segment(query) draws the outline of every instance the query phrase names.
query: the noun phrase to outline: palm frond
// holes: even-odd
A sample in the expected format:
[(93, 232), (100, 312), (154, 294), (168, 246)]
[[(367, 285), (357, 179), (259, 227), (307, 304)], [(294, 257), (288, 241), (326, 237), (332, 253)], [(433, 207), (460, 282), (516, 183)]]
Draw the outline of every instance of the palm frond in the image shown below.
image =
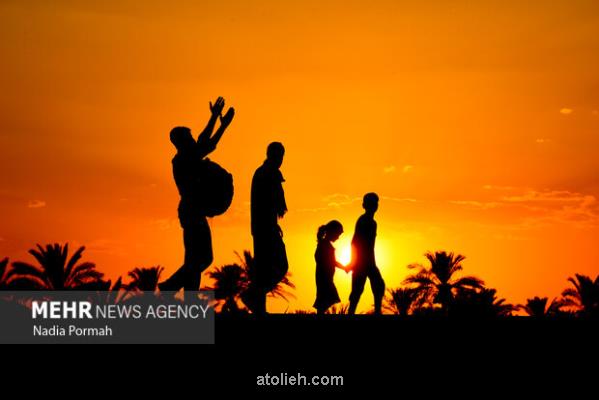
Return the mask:
[(90, 271), (94, 271), (96, 269), (96, 265), (93, 263), (89, 262), (85, 262), (80, 264), (73, 268), (70, 274), (66, 274), (65, 276), (70, 277), (68, 276), (75, 277), (81, 275), (83, 275)]
[(30, 291), (37, 290), (45, 290), (49, 289), (46, 282), (38, 278), (31, 276), (21, 276), (17, 275), (8, 280), (6, 286), (8, 290), (26, 290)]
[[(85, 250), (85, 246), (81, 246), (72, 256), (66, 265), (65, 270), (65, 276), (70, 276), (73, 271), (73, 269), (79, 260), (81, 259), (83, 251)], [(65, 247), (65, 252), (68, 251), (68, 244), (66, 244)]]
[(414, 288), (407, 288), (403, 288), (391, 289), (388, 290), (389, 297), (386, 297), (385, 300), (384, 309), (394, 314), (403, 315), (408, 315), (415, 304), (416, 300), (419, 296), (418, 290)]
[(43, 271), (40, 267), (28, 263), (22, 262), (17, 261), (12, 263), (12, 268), (8, 271), (7, 278), (8, 281), (11, 281), (17, 278), (21, 279), (25, 279), (38, 280), (44, 282), (44, 286), (48, 286), (48, 281)]
[(546, 297), (541, 298), (537, 297), (527, 299), (527, 303), (524, 305), (520, 305), (519, 308), (523, 310), (528, 316), (535, 317), (542, 317), (546, 315), (547, 311), (547, 307), (548, 298)]
[(465, 287), (475, 289), (479, 289), (484, 287), (484, 281), (476, 277), (472, 276), (466, 276), (458, 279), (453, 282), (452, 285), (454, 287), (461, 288)]
[(420, 287), (429, 287), (434, 286), (438, 283), (435, 281), (435, 277), (430, 274), (426, 273), (417, 273), (419, 274), (409, 276), (404, 279), (402, 283), (405, 285), (416, 285)]
[(151, 267), (137, 267), (127, 273), (131, 280), (128, 284), (123, 286), (128, 290), (138, 290), (144, 292), (154, 292), (160, 280), (160, 277), (165, 267), (157, 266)]
[(276, 285), (274, 289), (269, 292), (269, 296), (276, 298), (280, 298), (288, 302), (290, 298), (295, 298), (295, 296), (290, 290), (295, 289), (295, 284), (290, 280), (291, 273), (287, 273), (280, 282)]
[(5, 273), (7, 269), (7, 266), (9, 262), (9, 260), (8, 258), (4, 258), (4, 259), (0, 261), (0, 282), (4, 282), (5, 280)]
[(568, 298), (569, 298), (572, 300), (579, 301), (580, 297), (580, 296), (579, 292), (575, 289), (571, 288), (567, 288), (562, 292), (562, 296)]

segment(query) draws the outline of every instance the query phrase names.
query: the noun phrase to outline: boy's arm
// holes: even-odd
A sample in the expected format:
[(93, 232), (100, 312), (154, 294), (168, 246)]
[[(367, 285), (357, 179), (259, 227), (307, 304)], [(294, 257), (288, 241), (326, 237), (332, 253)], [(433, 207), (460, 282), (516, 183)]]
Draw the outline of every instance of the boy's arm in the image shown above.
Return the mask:
[(197, 143), (201, 145), (204, 144), (208, 144), (209, 141), (214, 129), (217, 119), (220, 117), (225, 104), (224, 98), (218, 97), (215, 103), (209, 102), (209, 106), (211, 111), (211, 115), (209, 120), (206, 126), (199, 136), (198, 135)]
[(346, 272), (346, 273), (350, 271), (351, 271), (351, 266), (350, 268), (349, 264), (346, 266), (337, 261), (336, 262), (336, 268), (338, 268)]
[(208, 146), (208, 151), (209, 153), (215, 150), (226, 129), (227, 129), (235, 115), (235, 110), (231, 107), (227, 112), (224, 117), (220, 118), (221, 123), (215, 134), (209, 139)]

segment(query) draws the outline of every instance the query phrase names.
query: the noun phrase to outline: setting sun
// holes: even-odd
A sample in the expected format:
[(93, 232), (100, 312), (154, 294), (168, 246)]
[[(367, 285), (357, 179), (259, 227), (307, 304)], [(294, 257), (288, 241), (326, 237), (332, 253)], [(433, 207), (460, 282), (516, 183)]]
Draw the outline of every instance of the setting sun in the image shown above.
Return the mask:
[(351, 261), (352, 256), (351, 253), (351, 244), (347, 244), (345, 245), (339, 249), (337, 251), (338, 257), (337, 255), (338, 260), (342, 265), (347, 266)]
[[(340, 263), (346, 266), (351, 262), (352, 255), (351, 242), (351, 237), (340, 238), (335, 244), (337, 259)], [(393, 261), (391, 255), (394, 253), (388, 248), (385, 240), (377, 240), (375, 249), (377, 264), (381, 270), (386, 270), (388, 265)]]

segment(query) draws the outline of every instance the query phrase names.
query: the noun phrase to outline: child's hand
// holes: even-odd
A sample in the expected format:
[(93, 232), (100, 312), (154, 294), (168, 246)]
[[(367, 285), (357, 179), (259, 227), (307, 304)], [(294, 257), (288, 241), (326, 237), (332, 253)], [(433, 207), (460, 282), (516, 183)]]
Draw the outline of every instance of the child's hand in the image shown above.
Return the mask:
[(225, 101), (223, 97), (218, 97), (215, 103), (209, 102), (209, 106), (210, 110), (214, 117), (215, 116), (221, 116), (225, 105)]
[(231, 107), (223, 117), (221, 114), (220, 119), (221, 123), (224, 128), (228, 127), (233, 119), (235, 112), (234, 108)]

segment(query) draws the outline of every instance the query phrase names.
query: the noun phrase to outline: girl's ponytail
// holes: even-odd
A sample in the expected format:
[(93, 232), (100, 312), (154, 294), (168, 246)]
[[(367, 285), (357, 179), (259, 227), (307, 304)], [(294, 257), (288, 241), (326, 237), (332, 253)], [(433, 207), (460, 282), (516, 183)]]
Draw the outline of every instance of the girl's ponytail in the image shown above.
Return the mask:
[(317, 241), (319, 242), (324, 239), (327, 230), (327, 226), (326, 225), (322, 225), (318, 228), (317, 235)]

